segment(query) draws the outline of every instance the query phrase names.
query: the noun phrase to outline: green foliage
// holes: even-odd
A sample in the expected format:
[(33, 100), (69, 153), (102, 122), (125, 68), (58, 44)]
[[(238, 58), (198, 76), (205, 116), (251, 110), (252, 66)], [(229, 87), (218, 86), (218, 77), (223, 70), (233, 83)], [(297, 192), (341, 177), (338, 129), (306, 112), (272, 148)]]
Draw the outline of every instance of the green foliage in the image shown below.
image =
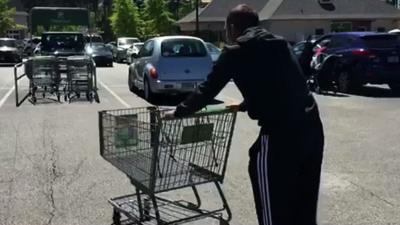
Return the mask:
[(10, 29), (15, 27), (14, 17), (15, 13), (15, 8), (9, 8), (8, 4), (8, 0), (0, 0), (0, 36), (4, 36), (6, 33), (6, 31)]
[(112, 29), (115, 34), (120, 37), (125, 36), (135, 37), (139, 37), (142, 32), (140, 28), (143, 22), (141, 20), (136, 4), (133, 3), (132, 0), (114, 0), (114, 8), (112, 16), (110, 17)]
[(190, 13), (195, 10), (195, 0), (190, 0), (186, 1), (181, 1), (180, 7), (179, 10), (179, 17), (180, 19), (184, 17)]
[(172, 19), (173, 15), (171, 13), (168, 9), (166, 3), (162, 0), (147, 0), (145, 4), (144, 15), (144, 17), (147, 23), (148, 35), (152, 36), (159, 35), (165, 35), (171, 33), (174, 29), (174, 25), (175, 21)]

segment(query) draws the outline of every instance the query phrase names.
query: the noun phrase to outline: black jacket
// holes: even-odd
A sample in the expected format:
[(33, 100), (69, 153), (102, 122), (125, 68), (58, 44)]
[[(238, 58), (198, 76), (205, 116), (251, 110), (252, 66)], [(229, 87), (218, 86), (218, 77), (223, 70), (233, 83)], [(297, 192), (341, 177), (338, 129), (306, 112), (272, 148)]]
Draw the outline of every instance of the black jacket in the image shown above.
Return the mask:
[(189, 96), (185, 101), (178, 105), (175, 114), (176, 117), (183, 117), (191, 114), (207, 105), (224, 87), (232, 78), (243, 96), (244, 100), (242, 104), (245, 108), (252, 119), (258, 120), (260, 124), (267, 133), (276, 129), (287, 129), (291, 127), (303, 124), (310, 111), (317, 112), (313, 114), (319, 118), (316, 104), (306, 85), (306, 82), (296, 58), (291, 52), (289, 44), (284, 40), (273, 35), (264, 29), (259, 27), (254, 27), (246, 30), (241, 37), (237, 38), (237, 45), (225, 47), (207, 79), (204, 83), (200, 85), (196, 92)]

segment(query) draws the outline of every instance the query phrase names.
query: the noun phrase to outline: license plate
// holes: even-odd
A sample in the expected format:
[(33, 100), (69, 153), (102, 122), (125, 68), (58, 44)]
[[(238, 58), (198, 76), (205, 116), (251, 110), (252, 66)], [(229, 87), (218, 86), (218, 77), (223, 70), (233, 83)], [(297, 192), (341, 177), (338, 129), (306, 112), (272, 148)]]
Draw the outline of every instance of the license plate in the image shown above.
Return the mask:
[(182, 88), (186, 89), (190, 89), (194, 88), (195, 84), (194, 86), (194, 83), (182, 83)]
[(399, 63), (399, 61), (400, 61), (398, 56), (389, 56), (387, 59), (388, 63)]

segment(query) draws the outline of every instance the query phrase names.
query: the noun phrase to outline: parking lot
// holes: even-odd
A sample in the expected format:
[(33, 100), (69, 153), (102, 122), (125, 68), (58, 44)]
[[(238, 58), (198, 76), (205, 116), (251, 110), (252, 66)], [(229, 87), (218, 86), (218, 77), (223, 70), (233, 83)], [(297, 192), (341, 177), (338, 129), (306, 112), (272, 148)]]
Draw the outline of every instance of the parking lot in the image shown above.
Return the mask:
[[(113, 68), (97, 68), (100, 104), (78, 101), (70, 104), (49, 102), (35, 105), (25, 101), (19, 108), (15, 107), (13, 71), (13, 67), (0, 67), (0, 225), (34, 225), (38, 224), (77, 225), (111, 225), (112, 207), (106, 202), (109, 198), (133, 193), (134, 190), (127, 177), (100, 157), (99, 152), (98, 110), (146, 106), (150, 104), (139, 96), (129, 91), (127, 83), (128, 75), (128, 66), (123, 64), (115, 64)], [(317, 95), (325, 130), (326, 144), (321, 186), (319, 210), (319, 224), (327, 225), (350, 224), (355, 225), (400, 224), (400, 128), (400, 96), (393, 94), (386, 85), (366, 87), (354, 94), (326, 95)], [(225, 182), (223, 186), (233, 212), (233, 225), (257, 225), (251, 188), (247, 173), (248, 149), (257, 137), (258, 129), (256, 122), (250, 120), (246, 114), (240, 113), (237, 122)], [(234, 84), (230, 82), (218, 97), (216, 103), (240, 103), (241, 96)], [(217, 191), (206, 185), (200, 188), (206, 199), (205, 204), (212, 206), (220, 203), (213, 198)], [(192, 199), (190, 192), (184, 191), (167, 194), (175, 198)], [(160, 100), (160, 104), (171, 105), (180, 102), (172, 97)]]

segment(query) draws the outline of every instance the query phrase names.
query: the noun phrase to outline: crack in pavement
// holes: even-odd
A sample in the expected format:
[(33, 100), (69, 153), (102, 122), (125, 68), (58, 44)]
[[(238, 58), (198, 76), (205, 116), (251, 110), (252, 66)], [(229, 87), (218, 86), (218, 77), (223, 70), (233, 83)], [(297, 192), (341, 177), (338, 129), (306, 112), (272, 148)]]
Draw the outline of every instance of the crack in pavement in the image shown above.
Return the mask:
[(355, 186), (359, 188), (365, 192), (369, 193), (372, 196), (389, 205), (393, 207), (397, 207), (397, 205), (385, 199), (379, 195), (372, 191), (362, 186), (361, 185), (349, 180), (347, 181), (349, 182)]
[(86, 160), (86, 158), (82, 160), (80, 160), (80, 161), (76, 167), (75, 167), (74, 171), (70, 174), (71, 178), (69, 180), (66, 184), (67, 188), (68, 187), (81, 177), (80, 171), (82, 167)]
[(52, 221), (54, 218), (57, 210), (54, 197), (54, 185), (56, 181), (60, 176), (57, 172), (57, 160), (56, 155), (57, 149), (54, 144), (53, 140), (51, 138), (51, 146), (50, 144), (51, 151), (51, 155), (50, 159), (51, 163), (50, 172), (50, 189), (48, 194), (47, 192), (47, 196), (50, 201), (51, 205), (50, 217), (49, 218), (46, 224), (48, 225), (52, 224)]

